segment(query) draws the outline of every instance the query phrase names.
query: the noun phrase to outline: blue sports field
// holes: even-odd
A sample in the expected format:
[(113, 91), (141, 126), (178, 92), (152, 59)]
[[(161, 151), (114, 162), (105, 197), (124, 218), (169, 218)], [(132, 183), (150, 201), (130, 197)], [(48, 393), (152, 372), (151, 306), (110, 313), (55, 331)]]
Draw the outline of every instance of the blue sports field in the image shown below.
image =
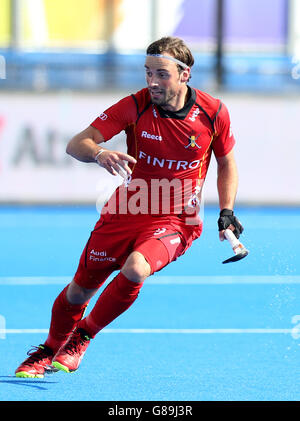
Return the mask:
[[(203, 236), (181, 258), (147, 280), (138, 299), (131, 308), (100, 333), (91, 343), (78, 371), (71, 374), (60, 372), (47, 376), (43, 379), (16, 379), (13, 372), (24, 359), (31, 346), (43, 343), (47, 335), (53, 301), (75, 272), (81, 252), (98, 217), (95, 207), (7, 207), (0, 208), (1, 255), (0, 276), (1, 293), (0, 298), (0, 401), (298, 401), (300, 397), (299, 371), (300, 363), (300, 262), (299, 258), (300, 208), (281, 208), (239, 207), (235, 212), (246, 228), (241, 240), (250, 251), (249, 256), (238, 262), (225, 265), (220, 263), (233, 254), (228, 243), (219, 243), (217, 228), (218, 208), (205, 207)], [(89, 308), (93, 306), (98, 294), (90, 303)]]

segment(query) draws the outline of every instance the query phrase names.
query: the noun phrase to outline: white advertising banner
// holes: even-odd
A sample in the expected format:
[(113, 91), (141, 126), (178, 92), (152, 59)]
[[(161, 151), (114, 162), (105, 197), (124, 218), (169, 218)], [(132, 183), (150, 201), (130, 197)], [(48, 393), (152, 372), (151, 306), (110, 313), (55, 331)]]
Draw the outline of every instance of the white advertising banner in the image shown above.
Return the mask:
[[(66, 144), (74, 135), (88, 126), (98, 115), (112, 104), (129, 93), (93, 94), (77, 94), (70, 92), (61, 92), (48, 94), (2, 93), (0, 103), (0, 202), (5, 203), (90, 203), (103, 202), (122, 181), (121, 177), (113, 177), (97, 165), (78, 162), (65, 153)], [(271, 97), (236, 95), (220, 95), (230, 111), (234, 135), (237, 141), (235, 151), (238, 164), (240, 184), (237, 200), (239, 203), (286, 204), (300, 204), (299, 174), (300, 138), (299, 130), (300, 100), (296, 97)], [(204, 192), (205, 202), (218, 202), (216, 186), (216, 165), (213, 157)], [(108, 148), (125, 151), (126, 147), (124, 132), (105, 144)]]
[[(121, 181), (121, 177), (113, 177), (95, 163), (89, 164), (77, 161), (65, 153), (67, 142), (77, 133), (84, 129), (106, 108), (119, 97), (112, 95), (99, 97), (92, 95), (84, 96), (66, 92), (62, 93), (40, 95), (18, 94), (2, 95), (0, 110), (0, 202), (83, 202), (95, 202), (99, 196), (108, 196)], [(113, 139), (106, 147), (125, 151), (125, 137), (123, 133)]]

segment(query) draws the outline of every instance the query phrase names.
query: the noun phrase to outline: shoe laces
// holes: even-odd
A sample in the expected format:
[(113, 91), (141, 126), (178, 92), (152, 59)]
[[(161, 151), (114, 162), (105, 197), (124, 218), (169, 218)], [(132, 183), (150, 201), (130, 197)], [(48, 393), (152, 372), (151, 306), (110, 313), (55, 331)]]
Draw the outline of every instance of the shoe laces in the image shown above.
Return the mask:
[(86, 343), (90, 341), (91, 338), (89, 336), (83, 329), (78, 329), (73, 332), (73, 333), (70, 339), (67, 343), (65, 347), (65, 352), (69, 354), (69, 355), (73, 355), (79, 351), (80, 347), (86, 345)]
[(53, 355), (52, 351), (49, 348), (42, 344), (38, 345), (40, 346), (32, 346), (32, 347), (27, 353), (28, 356), (30, 357), (27, 362), (29, 363), (33, 363), (38, 362), (47, 357)]

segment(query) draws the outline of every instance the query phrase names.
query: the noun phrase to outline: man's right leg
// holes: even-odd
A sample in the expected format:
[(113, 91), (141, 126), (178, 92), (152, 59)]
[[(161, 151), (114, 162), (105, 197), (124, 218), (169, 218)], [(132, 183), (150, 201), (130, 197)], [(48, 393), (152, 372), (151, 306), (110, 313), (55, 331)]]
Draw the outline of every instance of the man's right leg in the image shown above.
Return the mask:
[[(51, 322), (48, 336), (45, 343), (40, 345), (33, 350), (28, 352), (29, 357), (17, 368), (15, 372), (17, 377), (43, 377), (48, 365), (50, 365), (59, 348), (66, 342), (76, 325), (81, 319), (89, 301), (110, 275), (116, 268), (115, 259), (102, 259), (103, 247), (111, 237), (111, 226), (106, 229), (107, 232), (101, 235), (102, 227), (108, 225), (100, 218), (81, 255), (78, 267), (73, 281), (61, 291), (53, 304)], [(119, 244), (116, 253), (120, 249)], [(99, 256), (94, 253), (100, 253)]]
[(85, 310), (90, 299), (102, 285), (114, 269), (107, 266), (104, 270), (87, 269), (85, 263), (86, 247), (81, 256), (78, 268), (73, 281), (63, 289), (54, 302), (52, 309), (52, 314), (50, 327), (48, 336), (45, 343), (38, 346), (28, 352), (28, 358), (24, 360), (16, 370), (15, 373), (17, 377), (43, 378), (45, 373), (51, 365), (53, 358), (59, 349), (68, 339), (71, 333), (83, 316)]
[[(87, 289), (80, 286), (73, 280), (70, 284), (63, 289), (54, 302), (52, 309), (52, 314), (50, 327), (48, 336), (45, 343), (40, 345), (32, 350), (28, 352), (28, 358), (16, 369), (15, 373), (17, 377), (43, 378), (45, 372), (51, 364), (52, 360), (59, 349), (66, 341), (73, 330), (82, 317), (89, 301), (99, 288)], [(102, 286), (100, 282), (99, 287)]]
[(141, 253), (133, 251), (128, 257), (120, 272), (115, 277), (106, 287), (98, 299), (89, 316), (79, 322), (76, 329), (69, 338), (65, 345), (60, 348), (53, 361), (53, 366), (58, 369), (69, 373), (78, 369), (79, 365), (91, 339), (95, 337), (97, 333), (130, 307), (137, 298), (144, 281), (151, 274), (151, 267)]
[(80, 286), (73, 280), (58, 296), (53, 304), (51, 322), (48, 336), (45, 345), (51, 348), (55, 354), (66, 341), (78, 322), (82, 319), (84, 313), (89, 301), (94, 295), (99, 288), (87, 289)]

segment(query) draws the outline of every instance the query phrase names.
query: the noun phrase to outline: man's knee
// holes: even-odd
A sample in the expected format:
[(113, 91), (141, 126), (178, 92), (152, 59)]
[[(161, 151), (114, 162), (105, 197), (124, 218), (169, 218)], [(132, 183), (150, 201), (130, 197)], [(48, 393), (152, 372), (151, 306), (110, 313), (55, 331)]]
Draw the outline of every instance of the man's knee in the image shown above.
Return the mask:
[(66, 293), (66, 297), (69, 303), (72, 304), (83, 304), (90, 300), (95, 293), (97, 292), (98, 288), (96, 289), (87, 289), (80, 286), (73, 280), (72, 281), (69, 285)]
[(130, 280), (136, 282), (143, 282), (151, 273), (151, 268), (149, 264), (141, 253), (135, 251), (130, 254), (121, 270), (122, 273)]

